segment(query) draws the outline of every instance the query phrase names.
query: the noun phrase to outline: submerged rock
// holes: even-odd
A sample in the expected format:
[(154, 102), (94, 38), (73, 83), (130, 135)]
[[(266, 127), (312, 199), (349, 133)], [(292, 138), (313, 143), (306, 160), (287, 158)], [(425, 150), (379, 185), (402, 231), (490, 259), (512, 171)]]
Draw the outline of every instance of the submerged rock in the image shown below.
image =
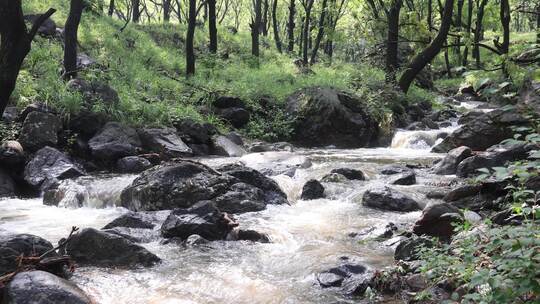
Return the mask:
[(388, 187), (379, 188), (367, 190), (364, 194), (362, 198), (362, 204), (365, 206), (384, 210), (406, 212), (421, 210), (421, 208), (415, 200), (404, 194)]
[(85, 294), (82, 290), (72, 283), (47, 272), (41, 271), (29, 271), (19, 273), (6, 285), (2, 304), (92, 304), (94, 303), (90, 297)]
[(44, 190), (54, 184), (61, 180), (78, 177), (84, 175), (85, 173), (79, 166), (74, 163), (63, 153), (51, 147), (46, 147), (41, 149), (35, 154), (33, 159), (26, 165), (24, 172), (24, 178), (27, 183), (34, 187)]
[(311, 200), (323, 198), (325, 197), (324, 191), (325, 191), (324, 187), (319, 181), (312, 179), (305, 183), (302, 190), (301, 197), (302, 200)]
[(408, 166), (400, 165), (386, 165), (384, 166), (383, 166), (380, 172), (380, 174), (385, 175), (391, 175), (403, 173), (407, 173), (413, 170), (407, 167)]

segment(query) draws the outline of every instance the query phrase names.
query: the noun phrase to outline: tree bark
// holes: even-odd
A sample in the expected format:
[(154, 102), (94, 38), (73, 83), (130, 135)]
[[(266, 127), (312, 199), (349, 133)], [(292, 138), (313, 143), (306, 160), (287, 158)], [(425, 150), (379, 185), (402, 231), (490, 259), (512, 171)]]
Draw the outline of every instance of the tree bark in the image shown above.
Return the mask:
[(475, 26), (474, 39), (473, 56), (476, 60), (476, 66), (477, 68), (481, 68), (481, 59), (479, 47), (478, 45), (482, 39), (483, 33), (483, 28), (482, 30), (483, 25), (484, 9), (488, 1), (489, 0), (481, 0), (481, 3), (478, 4), (477, 11), (476, 24)]
[(265, 38), (268, 34), (268, 19), (269, 5), (268, 0), (264, 0), (263, 5), (263, 10), (261, 23), (261, 27), (260, 31), (263, 35)]
[(164, 22), (168, 22), (170, 21), (171, 5), (171, 0), (163, 0), (163, 18)]
[(115, 0), (110, 0), (109, 5), (108, 12), (108, 16), (111, 16), (112, 18), (115, 8)]
[(432, 8), (432, 0), (428, 0), (427, 7), (427, 17), (428, 31), (431, 33), (433, 27), (432, 20), (433, 11)]
[(440, 27), (438, 34), (434, 39), (427, 47), (414, 57), (401, 76), (399, 81), (399, 85), (403, 92), (407, 93), (416, 76), (420, 73), (425, 66), (431, 62), (440, 51), (447, 38), (451, 26), (453, 13), (454, 0), (446, 0)]
[(0, 0), (0, 117), (9, 103), (9, 99), (15, 87), (17, 78), (24, 59), (31, 49), (31, 44), (32, 40), (36, 34), (40, 25), (56, 11), (50, 8), (46, 13), (41, 15), (33, 24), (29, 32), (25, 23), (22, 9), (21, 0)]
[(314, 0), (304, 0), (307, 2), (304, 5), (306, 17), (305, 17), (303, 33), (303, 53), (302, 51), (303, 57), (302, 56), (304, 65), (308, 65), (308, 49), (310, 37), (309, 32), (310, 34), (310, 24), (311, 12), (314, 2)]
[(539, 44), (540, 44), (540, 5), (539, 3), (536, 7), (536, 28), (537, 34), (536, 43)]
[[(473, 0), (468, 0), (468, 12), (466, 28), (467, 36), (469, 39), (472, 29), (472, 25), (473, 5)], [(468, 63), (469, 47), (465, 46), (463, 53), (463, 58), (462, 65), (467, 67)]]
[(279, 53), (282, 53), (282, 43), (279, 34), (279, 27), (277, 15), (277, 8), (278, 0), (273, 0), (272, 11), (272, 20), (273, 28), (274, 38), (276, 45), (276, 47)]
[(132, 20), (134, 23), (138, 23), (140, 20), (140, 0), (132, 0)]
[(322, 9), (319, 21), (319, 30), (313, 47), (310, 62), (311, 60), (311, 64), (314, 64), (316, 60), (318, 50), (320, 46), (320, 44), (324, 36), (326, 23), (327, 21), (327, 0), (323, 0), (322, 5)]
[(510, 42), (510, 31), (511, 13), (510, 9), (509, 0), (500, 0), (500, 16), (501, 22), (503, 29), (503, 40), (502, 44), (496, 46), (502, 54), (508, 54)]
[(198, 2), (195, 0), (189, 0), (188, 11), (188, 27), (186, 35), (186, 77), (190, 77), (195, 74), (195, 63), (194, 42), (194, 35), (196, 26), (197, 10), (196, 6)]
[(289, 19), (287, 24), (288, 44), (288, 52), (292, 53), (294, 50), (294, 44), (295, 40), (294, 38), (295, 20), (296, 8), (295, 4), (295, 0), (290, 0), (289, 7)]
[(402, 0), (393, 0), (390, 7), (387, 17), (388, 29), (387, 39), (386, 62), (386, 81), (389, 83), (396, 83), (396, 74), (398, 67), (398, 57), (399, 23), (399, 18), (402, 5)]
[(208, 0), (208, 7), (209, 34), (210, 44), (209, 48), (211, 53), (217, 53), (218, 45), (217, 29), (216, 8), (216, 0)]
[(70, 9), (69, 14), (67, 20), (65, 24), (64, 35), (64, 45), (65, 43), (64, 51), (64, 79), (67, 80), (77, 77), (77, 51), (78, 29), (81, 18), (82, 13), (84, 6), (84, 0), (70, 0)]
[(254, 3), (254, 19), (252, 22), (251, 26), (252, 46), (252, 55), (256, 57), (259, 57), (260, 53), (259, 38), (259, 34), (261, 26), (262, 13), (261, 10), (262, 0), (255, 0)]
[[(462, 27), (462, 15), (464, 3), (464, 0), (458, 0), (457, 5), (457, 15), (455, 24), (457, 29), (457, 31), (461, 33)], [(458, 60), (458, 64), (461, 64), (462, 59), (461, 50), (461, 37), (462, 36), (458, 35), (455, 40), (456, 44), (455, 51), (457, 55)]]

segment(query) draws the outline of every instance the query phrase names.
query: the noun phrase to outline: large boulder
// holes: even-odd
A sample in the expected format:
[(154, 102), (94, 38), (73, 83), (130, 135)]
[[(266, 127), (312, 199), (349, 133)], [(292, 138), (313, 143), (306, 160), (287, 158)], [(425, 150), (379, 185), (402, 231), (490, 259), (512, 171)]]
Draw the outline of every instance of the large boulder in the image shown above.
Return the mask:
[(382, 187), (380, 188), (370, 189), (365, 192), (362, 198), (362, 205), (370, 207), (385, 210), (393, 211), (408, 212), (412, 211), (421, 210), (420, 205), (415, 200), (404, 194), (388, 187)]
[(303, 200), (311, 200), (323, 198), (325, 197), (324, 190), (325, 192), (324, 186), (318, 181), (313, 179), (308, 181), (304, 184), (304, 185), (302, 189), (301, 198)]
[(517, 112), (500, 110), (499, 109), (487, 113), (483, 113), (475, 118), (467, 122), (452, 133), (432, 149), (435, 152), (447, 152), (461, 146), (466, 146), (474, 150), (484, 150), (491, 146), (499, 143), (503, 140), (512, 137), (513, 133), (511, 127), (514, 125), (520, 125), (528, 123), (527, 119)]
[(453, 205), (446, 203), (435, 204), (428, 207), (424, 210), (419, 220), (416, 221), (413, 228), (413, 232), (418, 235), (425, 235), (439, 238), (443, 240), (449, 240), (454, 233), (455, 227), (456, 224), (460, 224), (463, 220), (461, 211)]
[(352, 296), (362, 296), (365, 292), (372, 282), (373, 276), (373, 271), (361, 264), (344, 264), (342, 265), (317, 274), (316, 278), (320, 286), (324, 288), (335, 287), (339, 287), (344, 294)]
[(246, 106), (243, 100), (242, 101), (239, 97), (231, 96), (220, 96), (213, 101), (212, 105), (217, 108), (221, 109), (232, 108), (245, 108)]
[(465, 159), (471, 156), (472, 152), (470, 148), (465, 146), (461, 146), (450, 151), (448, 153), (440, 162), (436, 164), (433, 170), (435, 174), (442, 175), (446, 175), (455, 174), (457, 170), (458, 165)]
[(228, 234), (235, 226), (235, 222), (230, 220), (228, 216), (217, 208), (215, 204), (209, 201), (202, 201), (187, 209), (177, 209), (173, 210), (162, 225), (161, 230), (162, 235), (167, 238), (177, 237), (185, 241), (190, 235), (198, 235), (209, 241), (220, 240), (224, 240)]
[(0, 198), (5, 197), (11, 197), (15, 195), (16, 190), (15, 183), (11, 177), (11, 176), (6, 173), (1, 167), (0, 170)]
[(333, 145), (340, 148), (365, 147), (373, 143), (377, 138), (379, 131), (378, 123), (369, 113), (364, 102), (354, 95), (331, 88), (315, 87), (301, 90), (288, 97), (286, 108), (288, 115), (296, 120), (293, 136), (293, 141), (306, 146), (322, 146)]
[(161, 261), (161, 259), (143, 247), (134, 243), (126, 238), (118, 235), (90, 228), (86, 228), (74, 235), (66, 247), (66, 253), (72, 257), (78, 264), (108, 267), (125, 267), (141, 265), (144, 266), (151, 266)]
[(30, 185), (36, 188), (41, 188), (41, 190), (46, 190), (46, 188), (57, 183), (61, 180), (78, 177), (85, 174), (84, 170), (82, 169), (76, 164), (65, 154), (51, 147), (45, 147), (36, 152), (36, 153), (31, 161), (26, 166), (24, 170), (24, 180)]
[(250, 112), (243, 108), (237, 107), (231, 107), (233, 108), (219, 109), (217, 112), (219, 116), (227, 121), (236, 128), (241, 128), (247, 125), (251, 117)]
[(188, 208), (201, 201), (214, 201), (221, 211), (232, 213), (238, 213), (264, 210), (268, 204), (282, 204), (287, 203), (286, 197), (276, 184), (256, 171), (246, 168), (242, 169), (221, 167), (225, 173), (221, 173), (211, 168), (199, 163), (191, 161), (179, 161), (179, 162), (162, 165), (145, 171), (129, 186), (123, 191), (121, 196), (122, 206), (134, 211), (149, 210), (168, 210), (176, 208)]
[(88, 144), (93, 157), (103, 161), (115, 161), (120, 158), (127, 156), (132, 156), (137, 154), (141, 148), (141, 141), (135, 129), (123, 125), (117, 122), (109, 122), (93, 137), (90, 140)]
[(483, 168), (490, 168), (503, 166), (507, 162), (525, 159), (529, 156), (528, 152), (537, 147), (534, 145), (522, 144), (509, 145), (511, 146), (497, 145), (489, 148), (486, 152), (469, 157), (465, 159), (457, 165), (456, 175), (460, 177), (466, 177), (477, 174), (477, 170)]
[(79, 288), (75, 285), (68, 281), (47, 272), (41, 271), (29, 271), (19, 273), (7, 284), (1, 304), (91, 304), (95, 302)]
[(139, 134), (143, 147), (150, 152), (159, 153), (166, 157), (172, 158), (179, 157), (191, 156), (193, 152), (182, 140), (176, 133), (176, 130), (171, 128), (148, 128), (146, 129), (139, 130)]
[(6, 235), (0, 236), (0, 277), (2, 275), (16, 270), (17, 266), (17, 257), (22, 255), (27, 257), (32, 256), (40, 256), (53, 248), (52, 244), (48, 241), (40, 237), (28, 234), (15, 234), (13, 235)]
[(60, 131), (61, 125), (57, 116), (53, 114), (36, 111), (29, 113), (24, 121), (20, 132), (19, 141), (25, 150), (35, 151), (45, 146), (56, 146), (58, 142), (58, 132)]

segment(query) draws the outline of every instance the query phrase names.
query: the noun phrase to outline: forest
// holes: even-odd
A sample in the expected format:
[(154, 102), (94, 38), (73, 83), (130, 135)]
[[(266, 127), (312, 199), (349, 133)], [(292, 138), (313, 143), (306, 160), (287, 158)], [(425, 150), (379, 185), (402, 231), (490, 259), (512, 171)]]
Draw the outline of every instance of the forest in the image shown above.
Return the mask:
[(540, 0), (8, 0), (0, 1), (0, 304), (115, 303), (540, 303), (540, 222), (536, 216), (540, 203)]

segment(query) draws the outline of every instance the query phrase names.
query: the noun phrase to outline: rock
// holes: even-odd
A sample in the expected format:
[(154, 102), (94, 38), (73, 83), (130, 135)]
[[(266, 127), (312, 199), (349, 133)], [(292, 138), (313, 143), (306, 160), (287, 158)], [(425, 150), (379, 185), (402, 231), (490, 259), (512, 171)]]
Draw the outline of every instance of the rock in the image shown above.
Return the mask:
[(141, 141), (135, 129), (123, 125), (117, 122), (109, 122), (93, 137), (90, 140), (88, 144), (93, 157), (103, 161), (115, 161), (120, 158), (127, 156), (132, 156), (137, 154), (141, 148)]
[(24, 121), (30, 113), (34, 112), (38, 112), (51, 114), (56, 115), (58, 114), (57, 111), (48, 105), (42, 102), (34, 102), (25, 107), (21, 112), (18, 117), (18, 121), (20, 122), (24, 122)]
[(246, 109), (237, 107), (233, 107), (231, 108), (221, 109), (218, 111), (218, 115), (222, 118), (229, 122), (233, 127), (237, 128), (241, 128), (247, 125), (251, 117), (250, 112), (249, 113)]
[(211, 241), (220, 240), (224, 240), (228, 234), (234, 227), (234, 222), (229, 222), (227, 215), (221, 212), (212, 202), (206, 201), (202, 201), (187, 209), (176, 209), (171, 212), (161, 227), (162, 237), (169, 238), (177, 237), (185, 241), (190, 236), (195, 234)]
[(447, 195), (447, 191), (441, 190), (433, 190), (426, 193), (426, 198), (431, 199), (442, 199)]
[(341, 148), (348, 148), (365, 147), (376, 141), (379, 131), (378, 123), (370, 115), (363, 101), (351, 94), (331, 88), (313, 87), (297, 91), (287, 99), (286, 111), (290, 117), (296, 118), (293, 135), (293, 141), (305, 146), (326, 146), (331, 145)]
[(26, 160), (24, 151), (22, 145), (17, 141), (4, 141), (0, 146), (0, 163), (2, 167), (11, 169), (12, 168), (17, 168), (25, 163)]
[(266, 235), (253, 230), (246, 230), (238, 229), (236, 233), (236, 240), (240, 240), (263, 243), (270, 243), (270, 238)]
[(540, 191), (540, 175), (535, 175), (537, 176), (532, 176), (527, 179), (524, 184), (525, 188), (536, 192)]
[(316, 277), (319, 284), (322, 288), (335, 287), (341, 287), (342, 292), (348, 295), (355, 296), (362, 296), (373, 279), (373, 272), (369, 270), (366, 266), (358, 264), (345, 264), (338, 267), (332, 268), (324, 272), (319, 273)]
[(0, 198), (7, 197), (11, 197), (15, 196), (16, 192), (15, 182), (13, 180), (4, 170), (0, 168)]
[(484, 150), (491, 146), (499, 143), (503, 140), (512, 137), (513, 133), (511, 129), (511, 125), (519, 125), (528, 124), (527, 119), (515, 112), (499, 110), (495, 110), (490, 112), (482, 114), (463, 125), (448, 136), (439, 144), (433, 147), (432, 151), (437, 152), (445, 152), (461, 146), (466, 146), (474, 150)]
[(80, 78), (76, 78), (71, 80), (67, 83), (67, 87), (72, 90), (78, 91), (82, 94), (87, 106), (91, 106), (97, 102), (100, 102), (104, 104), (109, 107), (113, 107), (117, 105), (120, 100), (117, 92), (107, 84), (97, 81), (89, 82)]
[(220, 135), (213, 138), (213, 142), (212, 146), (213, 154), (218, 155), (232, 157), (239, 157), (244, 155), (247, 153), (244, 149), (233, 142), (226, 137), (221, 135)]
[(471, 156), (472, 152), (470, 148), (465, 146), (461, 146), (450, 151), (448, 153), (440, 162), (436, 164), (433, 170), (435, 174), (442, 175), (446, 175), (455, 174), (457, 170), (458, 165), (465, 159)]
[(214, 101), (212, 105), (217, 108), (221, 109), (232, 108), (246, 108), (245, 104), (240, 98), (231, 96), (220, 96)]
[(78, 113), (72, 116), (69, 121), (68, 125), (70, 130), (76, 133), (83, 135), (86, 139), (90, 138), (96, 134), (105, 124), (107, 119), (104, 114), (94, 112), (89, 110), (83, 109)]
[(30, 162), (29, 161), (24, 170), (24, 180), (30, 185), (36, 188), (41, 188), (41, 190), (46, 190), (45, 188), (62, 180), (85, 175), (84, 170), (74, 163), (63, 153), (51, 147), (45, 147), (36, 152), (36, 153)]
[(0, 235), (0, 276), (1, 276), (7, 273), (15, 271), (17, 266), (17, 257), (21, 255), (26, 257), (42, 255), (53, 248), (52, 244), (48, 241), (40, 237), (28, 234), (16, 234), (12, 235)]
[(439, 238), (446, 241), (450, 239), (454, 232), (456, 224), (460, 224), (463, 220), (461, 211), (453, 205), (446, 203), (430, 205), (424, 210), (419, 220), (416, 221), (413, 228), (413, 232), (418, 235), (426, 235)]
[(452, 190), (445, 195), (443, 199), (446, 202), (450, 202), (459, 200), (463, 198), (479, 194), (481, 190), (481, 185), (465, 185), (456, 188)]
[(380, 174), (387, 175), (391, 175), (403, 173), (407, 173), (411, 171), (411, 169), (405, 166), (401, 165), (386, 165), (381, 169)]
[(180, 161), (178, 162), (155, 167), (144, 172), (129, 186), (123, 191), (121, 196), (122, 206), (134, 211), (170, 210), (176, 208), (189, 208), (198, 202), (212, 200), (222, 211), (234, 213), (257, 211), (263, 210), (269, 204), (287, 204), (286, 196), (279, 188), (276, 183), (254, 170), (243, 167), (221, 167), (223, 174), (199, 163), (190, 161)]
[(150, 152), (158, 153), (162, 154), (166, 157), (172, 158), (190, 156), (193, 154), (192, 150), (188, 147), (176, 133), (174, 129), (170, 128), (155, 128), (153, 129), (143, 129), (138, 132), (142, 143), (142, 146)]
[(185, 244), (188, 247), (195, 247), (207, 244), (209, 241), (198, 235), (194, 234), (192, 235), (191, 235), (186, 239)]
[(452, 190), (443, 199), (443, 200), (460, 209), (466, 209), (474, 211), (480, 211), (484, 209), (491, 209), (499, 203), (498, 201), (502, 199), (507, 195), (508, 191), (506, 187), (508, 183), (505, 181), (496, 181), (486, 180), (479, 184), (462, 186)]
[(96, 60), (92, 58), (88, 55), (84, 53), (78, 53), (77, 56), (77, 68), (80, 69), (84, 69), (96, 64)]
[(395, 185), (412, 185), (416, 184), (416, 174), (411, 170), (407, 172), (394, 175), (390, 178), (390, 184)]
[(304, 184), (301, 195), (301, 199), (304, 200), (311, 200), (318, 199), (326, 197), (325, 196), (324, 192), (325, 190), (323, 186), (319, 181), (312, 179), (310, 180)]
[(406, 261), (413, 261), (419, 259), (419, 250), (424, 247), (429, 247), (433, 246), (432, 241), (426, 238), (422, 237), (415, 237), (402, 240), (395, 249), (394, 258), (397, 261), (401, 260)]
[(8, 283), (5, 289), (4, 296), (2, 304), (21, 304), (25, 303), (30, 304), (90, 304), (94, 303), (91, 298), (86, 295), (82, 290), (72, 283), (54, 275), (43, 271), (29, 271), (19, 273)]
[(476, 93), (476, 92), (473, 86), (468, 84), (462, 84), (459, 89), (458, 92), (460, 94), (471, 94), (475, 95)]
[[(42, 36), (47, 36), (51, 37), (56, 35), (56, 25), (54, 21), (50, 18), (47, 18), (39, 27), (37, 33)], [(36, 14), (30, 14), (24, 16), (25, 21), (26, 21), (32, 24), (38, 20), (41, 16), (42, 15)]]
[(249, 151), (252, 152), (273, 152), (282, 151), (293, 152), (294, 148), (290, 143), (284, 142), (270, 143), (260, 142), (256, 142), (249, 147)]
[(388, 187), (381, 187), (383, 188), (370, 189), (365, 192), (362, 198), (362, 204), (365, 206), (384, 210), (406, 212), (421, 210), (421, 208), (417, 202), (411, 198), (402, 193), (392, 189)]
[(331, 173), (335, 173), (340, 174), (346, 177), (347, 179), (352, 180), (365, 180), (365, 176), (363, 172), (362, 171), (348, 168), (339, 168), (331, 170)]
[(209, 124), (202, 124), (190, 119), (186, 119), (175, 122), (174, 125), (183, 141), (189, 144), (210, 144), (213, 135), (217, 134), (217, 129), (213, 125)]
[(529, 156), (528, 152), (532, 150), (536, 146), (525, 144), (516, 144), (509, 146), (497, 145), (489, 148), (485, 153), (472, 156), (465, 159), (457, 165), (456, 175), (459, 177), (468, 177), (478, 173), (477, 169), (499, 167), (504, 166), (506, 162), (525, 159)]
[(56, 115), (35, 111), (29, 114), (24, 121), (20, 132), (19, 141), (25, 150), (36, 151), (45, 146), (56, 146), (58, 142), (58, 138), (57, 134), (60, 130), (61, 126), (60, 122)]
[(405, 282), (410, 289), (411, 290), (415, 292), (421, 291), (427, 288), (428, 286), (428, 282), (423, 274), (410, 274), (412, 275), (408, 275), (405, 279)]
[(14, 107), (8, 107), (10, 106), (6, 107), (2, 115), (2, 121), (6, 122), (6, 123), (10, 124), (17, 121), (19, 115), (18, 108), (13, 106)]
[(142, 172), (147, 169), (151, 168), (152, 166), (151, 162), (144, 158), (139, 156), (128, 156), (122, 158), (118, 160), (116, 164), (117, 170), (121, 173), (138, 173)]
[[(529, 79), (525, 81), (522, 89), (520, 90), (520, 94), (519, 103), (530, 109), (538, 114), (540, 113), (540, 82), (533, 80)], [(536, 49), (537, 54), (540, 49)]]
[(244, 144), (244, 142), (240, 134), (239, 134), (235, 132), (229, 132), (225, 137), (234, 143), (239, 146), (243, 146)]
[(107, 225), (102, 228), (105, 229), (111, 229), (117, 227), (137, 228), (142, 229), (153, 229), (155, 225), (152, 222), (151, 218), (141, 213), (129, 212), (115, 219)]
[(144, 248), (123, 237), (113, 234), (91, 228), (86, 228), (77, 233), (66, 246), (66, 251), (78, 264), (107, 267), (127, 267), (139, 265), (146, 266), (152, 266), (162, 260)]
[(349, 179), (344, 176), (344, 175), (336, 173), (332, 173), (325, 175), (321, 180), (322, 182), (329, 183), (329, 182), (334, 183), (342, 183), (348, 181)]

